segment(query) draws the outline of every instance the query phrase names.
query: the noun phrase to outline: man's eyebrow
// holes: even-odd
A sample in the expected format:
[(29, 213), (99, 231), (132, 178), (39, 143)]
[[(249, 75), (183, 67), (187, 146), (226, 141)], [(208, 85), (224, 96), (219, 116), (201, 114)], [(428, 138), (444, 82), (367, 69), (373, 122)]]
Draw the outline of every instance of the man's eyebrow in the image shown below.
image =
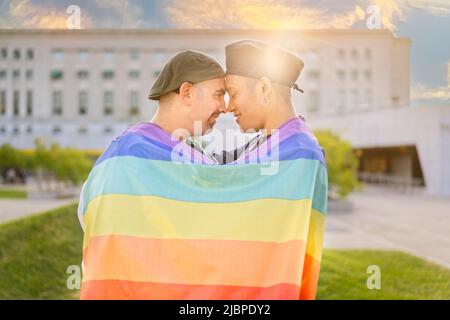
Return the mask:
[(226, 92), (227, 91), (223, 88), (219, 89), (218, 90), (217, 88), (216, 93), (222, 94), (225, 94)]

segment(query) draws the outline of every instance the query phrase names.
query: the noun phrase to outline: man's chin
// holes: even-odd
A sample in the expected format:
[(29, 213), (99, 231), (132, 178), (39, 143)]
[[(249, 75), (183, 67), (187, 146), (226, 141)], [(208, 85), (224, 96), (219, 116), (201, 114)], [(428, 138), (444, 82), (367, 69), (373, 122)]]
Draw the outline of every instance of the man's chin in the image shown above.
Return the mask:
[(252, 126), (239, 125), (240, 132), (243, 133), (247, 134), (248, 133), (250, 134), (255, 133), (260, 131), (261, 129), (250, 127)]

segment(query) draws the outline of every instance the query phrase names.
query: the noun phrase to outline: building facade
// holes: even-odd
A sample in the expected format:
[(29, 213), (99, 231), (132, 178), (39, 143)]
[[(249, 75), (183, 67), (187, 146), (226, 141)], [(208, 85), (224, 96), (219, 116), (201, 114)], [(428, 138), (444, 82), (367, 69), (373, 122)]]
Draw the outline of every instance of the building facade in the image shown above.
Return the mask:
[[(332, 129), (354, 144), (361, 159), (361, 173), (382, 173), (387, 175), (408, 177), (424, 185), (430, 193), (450, 195), (450, 174), (448, 170), (448, 152), (436, 151), (448, 144), (448, 116), (445, 110), (412, 110), (409, 101), (409, 40), (395, 37), (388, 30), (322, 30), (300, 31), (218, 30), (0, 30), (0, 144), (9, 143), (19, 148), (32, 148), (36, 138), (82, 149), (101, 150), (116, 136), (136, 121), (150, 120), (158, 104), (147, 99), (150, 88), (165, 62), (179, 51), (190, 49), (206, 52), (224, 65), (224, 45), (234, 41), (251, 38), (275, 43), (299, 55), (306, 64), (298, 82), (305, 94), (294, 93), (294, 102), (299, 113), (303, 114), (314, 129)], [(416, 120), (431, 118), (428, 125), (433, 129), (423, 136), (413, 128), (405, 128)], [(217, 124), (219, 129), (236, 128), (232, 115), (223, 115)], [(438, 182), (438, 175), (445, 171), (447, 182)], [(387, 147), (400, 149), (380, 150)]]

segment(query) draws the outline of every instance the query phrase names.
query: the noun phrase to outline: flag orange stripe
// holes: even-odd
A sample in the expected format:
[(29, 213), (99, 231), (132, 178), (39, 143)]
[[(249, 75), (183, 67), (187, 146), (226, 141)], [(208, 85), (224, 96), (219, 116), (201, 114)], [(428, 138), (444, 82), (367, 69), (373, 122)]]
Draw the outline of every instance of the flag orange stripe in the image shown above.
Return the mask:
[(320, 261), (314, 258), (310, 255), (306, 253), (304, 267), (304, 272), (302, 278), (302, 283), (301, 290), (300, 299), (305, 300), (314, 300), (316, 296), (318, 282), (319, 280), (320, 265)]
[(254, 287), (232, 286), (210, 285), (187, 285), (163, 283), (140, 282), (120, 280), (95, 280), (83, 282), (80, 299), (91, 300), (112, 300), (131, 299), (136, 300), (145, 299), (168, 300), (204, 300), (208, 299), (219, 300), (267, 300), (280, 299), (293, 300), (298, 299), (299, 293), (299, 287), (296, 285), (283, 283), (269, 287)]
[(281, 243), (256, 241), (220, 240), (162, 239), (113, 235), (92, 237), (84, 255), (85, 272), (83, 281), (109, 279), (165, 283), (188, 284), (219, 285), (252, 286), (265, 287), (283, 283), (300, 284), (302, 270), (297, 266), (302, 266), (305, 255), (306, 243), (301, 240), (293, 240)]

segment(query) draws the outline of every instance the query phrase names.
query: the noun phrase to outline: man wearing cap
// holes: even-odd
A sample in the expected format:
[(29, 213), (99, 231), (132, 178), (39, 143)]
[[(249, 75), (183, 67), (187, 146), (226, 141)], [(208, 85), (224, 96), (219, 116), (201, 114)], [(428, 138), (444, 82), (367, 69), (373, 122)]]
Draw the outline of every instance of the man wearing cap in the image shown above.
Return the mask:
[[(189, 138), (198, 135), (202, 135), (213, 127), (218, 116), (227, 110), (224, 99), (225, 89), (225, 74), (219, 63), (212, 58), (202, 53), (194, 51), (185, 51), (176, 55), (165, 65), (151, 89), (149, 99), (157, 100), (159, 104), (156, 113), (151, 121), (141, 122), (129, 128), (113, 140), (96, 162), (90, 174), (81, 191), (78, 209), (78, 217), (85, 234), (84, 244), (86, 245), (93, 230), (108, 228), (110, 217), (114, 210), (114, 205), (108, 208), (92, 205), (92, 198), (105, 194), (135, 193), (141, 194), (149, 191), (138, 182), (143, 176), (142, 170), (137, 169), (134, 164), (130, 165), (127, 161), (152, 160), (164, 162), (172, 161), (172, 154), (167, 155), (167, 150), (177, 150), (177, 156), (180, 151), (185, 155), (189, 155), (185, 159), (200, 163), (215, 164), (214, 160), (204, 155), (200, 147), (196, 146)], [(84, 277), (102, 268), (108, 268), (108, 263), (100, 259), (89, 264), (83, 255), (83, 271)], [(91, 297), (98, 292), (97, 288), (83, 286), (81, 298)], [(118, 265), (131, 265), (133, 261), (113, 261)], [(123, 190), (124, 180), (131, 181), (128, 191)], [(140, 201), (139, 196), (136, 200), (130, 200), (130, 206), (139, 205)], [(103, 213), (108, 218), (102, 219), (88, 218), (94, 216), (101, 216)], [(99, 256), (108, 254), (108, 250), (100, 249)], [(122, 171), (126, 177), (121, 179), (115, 177)], [(137, 212), (123, 211), (124, 217)], [(156, 183), (155, 189), (165, 189)], [(107, 212), (101, 212), (104, 208)]]
[[(159, 101), (159, 105), (151, 122), (170, 134), (177, 134), (181, 132), (180, 138), (187, 138), (202, 135), (207, 131), (212, 129), (218, 116), (226, 110), (224, 98), (225, 92), (224, 72), (219, 63), (210, 57), (199, 52), (190, 50), (179, 53), (166, 64), (153, 85), (148, 98)], [(195, 145), (192, 139), (185, 140), (193, 147), (203, 152), (200, 148)]]
[[(316, 164), (313, 168), (305, 168), (291, 172), (289, 178), (298, 181), (297, 189), (314, 190), (307, 196), (299, 196), (303, 199), (310, 197), (312, 203), (306, 240), (306, 250), (303, 267), (301, 273), (301, 286), (300, 299), (315, 299), (319, 275), (321, 257), (327, 210), (327, 199), (328, 185), (324, 151), (318, 142), (313, 133), (306, 125), (303, 117), (297, 115), (292, 100), (292, 88), (302, 92), (296, 82), (304, 66), (302, 60), (292, 53), (286, 50), (264, 42), (252, 40), (244, 40), (230, 44), (225, 48), (226, 58), (226, 79), (227, 91), (230, 97), (228, 111), (233, 112), (242, 132), (250, 130), (261, 132), (258, 136), (244, 146), (230, 154), (224, 153), (225, 162), (241, 163), (245, 160), (257, 158), (258, 162), (265, 162), (264, 155), (268, 155), (270, 162), (278, 163), (285, 160), (298, 161), (303, 163)], [(277, 145), (277, 151), (272, 153), (267, 145)], [(313, 172), (317, 175), (313, 180), (305, 179)], [(289, 190), (283, 190), (286, 195)]]
[(253, 40), (243, 40), (227, 45), (225, 49), (226, 59), (226, 79), (227, 91), (230, 98), (227, 112), (233, 112), (242, 132), (254, 131), (261, 133), (241, 147), (231, 152), (224, 151), (223, 154), (213, 154), (220, 163), (229, 163), (235, 161), (242, 155), (255, 149), (264, 142), (271, 132), (292, 120), (297, 119), (304, 121), (303, 117), (296, 114), (291, 95), (293, 89), (303, 92), (297, 85), (296, 81), (302, 71), (304, 64), (302, 60), (292, 53), (286, 50), (265, 42)]

